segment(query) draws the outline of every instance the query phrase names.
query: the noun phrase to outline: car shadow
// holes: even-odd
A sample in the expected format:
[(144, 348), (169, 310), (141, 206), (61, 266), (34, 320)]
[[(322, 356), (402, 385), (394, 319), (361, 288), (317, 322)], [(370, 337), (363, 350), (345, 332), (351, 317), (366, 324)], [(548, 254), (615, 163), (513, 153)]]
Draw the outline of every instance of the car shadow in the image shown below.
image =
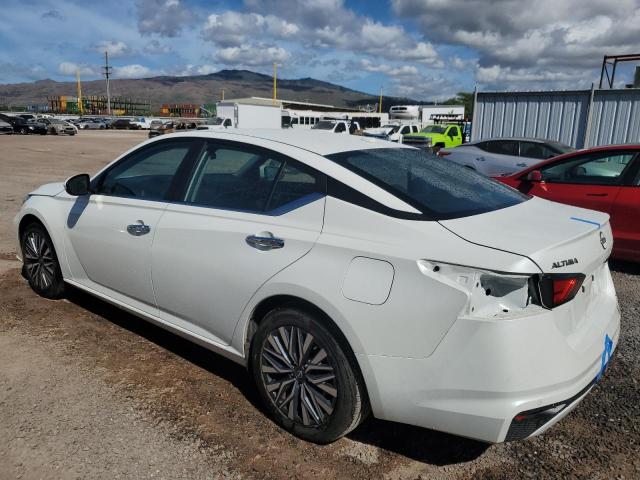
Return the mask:
[(611, 270), (617, 272), (631, 274), (636, 275), (640, 275), (640, 263), (636, 263), (627, 261), (615, 260), (610, 260), (609, 265)]
[(484, 453), (491, 445), (486, 443), (424, 428), (393, 422), (381, 420), (371, 417), (347, 436), (348, 438), (393, 452), (416, 461), (438, 466), (450, 465), (474, 460)]
[[(66, 299), (78, 306), (98, 316), (167, 350), (193, 364), (233, 384), (251, 404), (265, 416), (270, 416), (263, 405), (249, 373), (244, 367), (209, 350), (95, 297), (79, 289), (67, 285)], [(440, 466), (466, 462), (477, 458), (489, 448), (489, 444), (423, 428), (370, 418), (348, 435), (349, 439), (367, 444), (396, 453), (417, 461)]]

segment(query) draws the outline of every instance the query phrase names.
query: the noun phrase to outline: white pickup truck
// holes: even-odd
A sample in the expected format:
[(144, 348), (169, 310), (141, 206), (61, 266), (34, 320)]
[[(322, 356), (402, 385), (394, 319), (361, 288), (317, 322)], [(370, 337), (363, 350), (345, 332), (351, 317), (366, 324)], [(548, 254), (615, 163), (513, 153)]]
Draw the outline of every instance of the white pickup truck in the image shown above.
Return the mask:
[(355, 133), (356, 131), (360, 130), (360, 126), (358, 122), (348, 121), (350, 120), (328, 119), (323, 119), (315, 123), (316, 124), (312, 126), (312, 130), (319, 130), (330, 131), (334, 133), (351, 134)]
[(378, 138), (401, 143), (403, 135), (412, 133), (416, 133), (420, 130), (420, 126), (417, 124), (409, 124), (392, 123), (376, 128), (364, 129), (363, 136)]

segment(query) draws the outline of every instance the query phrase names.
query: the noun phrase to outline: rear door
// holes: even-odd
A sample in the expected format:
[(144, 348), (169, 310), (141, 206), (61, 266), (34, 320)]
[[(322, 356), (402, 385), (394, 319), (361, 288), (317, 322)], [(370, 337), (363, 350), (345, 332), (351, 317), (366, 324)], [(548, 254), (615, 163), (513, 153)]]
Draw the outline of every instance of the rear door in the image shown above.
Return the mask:
[(617, 197), (624, 176), (636, 152), (615, 150), (617, 151), (602, 152), (573, 156), (567, 159), (546, 166), (540, 169), (543, 181), (538, 183), (534, 183), (532, 188), (528, 193), (559, 202), (583, 207), (610, 213), (613, 200)]
[(514, 173), (524, 168), (521, 160), (519, 156), (519, 144), (517, 140), (490, 140), (485, 143), (484, 150), (489, 153), (478, 158), (480, 164), (477, 168), (487, 175), (497, 175), (510, 173)]
[(618, 193), (611, 206), (611, 223), (615, 240), (614, 247), (614, 251), (616, 255), (629, 260), (640, 261), (640, 153), (633, 159), (633, 164), (626, 173), (618, 192)]
[(323, 225), (326, 182), (325, 176), (275, 152), (241, 143), (211, 140), (201, 154), (197, 166), (186, 190), (182, 202), (168, 205), (158, 227), (154, 241), (152, 259), (153, 282), (161, 318), (216, 342), (229, 344), (241, 313), (252, 296), (264, 282), (308, 252), (317, 240)]

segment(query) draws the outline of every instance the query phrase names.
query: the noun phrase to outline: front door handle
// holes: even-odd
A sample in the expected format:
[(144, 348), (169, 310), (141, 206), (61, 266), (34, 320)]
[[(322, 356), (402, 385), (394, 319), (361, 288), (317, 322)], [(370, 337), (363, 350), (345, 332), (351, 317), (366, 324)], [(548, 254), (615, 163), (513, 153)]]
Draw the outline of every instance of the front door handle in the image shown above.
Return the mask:
[(279, 238), (275, 238), (270, 232), (261, 232), (260, 234), (247, 236), (245, 240), (248, 245), (252, 247), (262, 251), (266, 251), (274, 249), (279, 249), (284, 247), (284, 240)]
[(605, 197), (609, 195), (606, 193), (587, 193), (586, 196), (597, 197)]
[(127, 232), (134, 236), (141, 236), (150, 233), (150, 226), (146, 225), (142, 220), (138, 220), (137, 223), (133, 224), (127, 226)]

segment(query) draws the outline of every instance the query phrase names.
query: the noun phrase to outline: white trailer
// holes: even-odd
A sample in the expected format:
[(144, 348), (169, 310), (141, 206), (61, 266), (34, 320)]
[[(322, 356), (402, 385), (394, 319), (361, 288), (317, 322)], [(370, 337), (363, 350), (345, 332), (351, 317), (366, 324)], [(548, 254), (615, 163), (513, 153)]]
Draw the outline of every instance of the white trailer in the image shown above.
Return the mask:
[(265, 105), (231, 102), (218, 102), (216, 113), (219, 118), (230, 119), (233, 127), (238, 128), (281, 128), (281, 107), (276, 105)]
[(389, 116), (389, 121), (398, 121), (402, 123), (407, 122), (418, 122), (423, 125), (434, 123), (434, 116), (443, 115), (449, 115), (456, 116), (458, 120), (464, 120), (464, 105), (399, 105), (390, 107)]

